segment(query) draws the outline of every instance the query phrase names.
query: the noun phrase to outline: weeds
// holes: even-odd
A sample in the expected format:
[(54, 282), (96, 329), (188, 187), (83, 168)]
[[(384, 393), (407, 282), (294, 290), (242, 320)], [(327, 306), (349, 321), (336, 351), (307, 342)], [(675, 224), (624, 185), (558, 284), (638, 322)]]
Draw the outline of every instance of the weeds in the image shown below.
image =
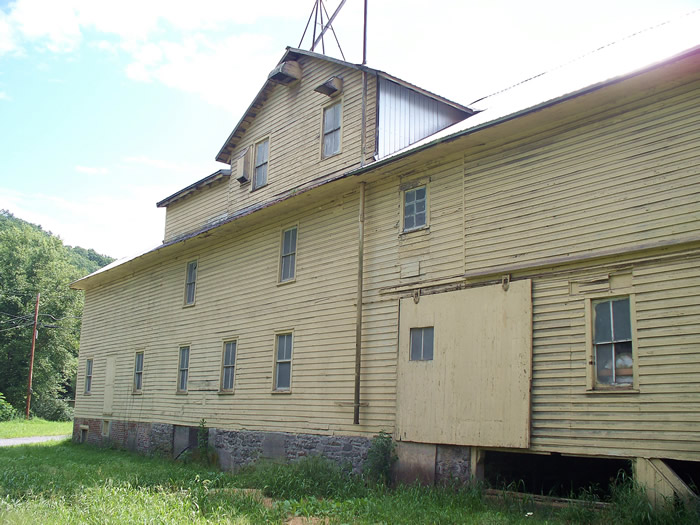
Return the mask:
[(395, 451), (396, 446), (390, 434), (383, 431), (373, 438), (363, 468), (366, 478), (372, 482), (387, 485), (390, 483), (392, 467), (398, 458)]

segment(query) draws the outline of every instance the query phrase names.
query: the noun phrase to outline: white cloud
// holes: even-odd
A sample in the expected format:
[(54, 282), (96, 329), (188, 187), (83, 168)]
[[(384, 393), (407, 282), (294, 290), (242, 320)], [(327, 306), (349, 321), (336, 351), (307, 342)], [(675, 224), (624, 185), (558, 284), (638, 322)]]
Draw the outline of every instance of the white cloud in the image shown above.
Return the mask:
[(86, 166), (76, 165), (75, 168), (76, 172), (92, 175), (101, 175), (109, 173), (108, 169), (104, 167), (90, 167)]
[(159, 170), (163, 170), (189, 174), (192, 176), (201, 178), (202, 169), (202, 165), (193, 165), (175, 162), (168, 160), (152, 158), (146, 155), (137, 155), (123, 158), (122, 161), (129, 164), (144, 166), (148, 168), (153, 168)]
[(0, 91), (0, 100), (4, 100), (8, 101), (12, 100), (10, 96), (5, 92), (4, 91)]

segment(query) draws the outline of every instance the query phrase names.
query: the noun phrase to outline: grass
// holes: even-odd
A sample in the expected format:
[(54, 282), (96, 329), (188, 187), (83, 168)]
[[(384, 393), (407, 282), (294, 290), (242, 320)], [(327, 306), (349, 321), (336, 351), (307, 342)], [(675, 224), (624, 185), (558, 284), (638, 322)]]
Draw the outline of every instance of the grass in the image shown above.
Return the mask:
[[(584, 524), (635, 523), (653, 525), (698, 523), (698, 516), (670, 507), (665, 512), (653, 512), (630, 480), (622, 480), (616, 494), (618, 501), (602, 512), (579, 506), (560, 510), (535, 508), (527, 498), (491, 502), (485, 499), (479, 487), (433, 487), (401, 486), (391, 490), (381, 485), (367, 485), (347, 471), (319, 458), (313, 458), (290, 465), (263, 463), (234, 475), (217, 471), (197, 464), (145, 457), (120, 450), (95, 448), (66, 441), (0, 448), (0, 523), (76, 524), (81, 523), (154, 523), (236, 524), (287, 523), (294, 516), (315, 518), (315, 523), (379, 523), (394, 524), (417, 523), (453, 524)], [(258, 491), (242, 490), (254, 486)]]
[(66, 422), (56, 422), (48, 421), (38, 418), (27, 420), (23, 418), (19, 418), (8, 421), (0, 422), (0, 439), (20, 437), (45, 436), (68, 435), (72, 433), (73, 424), (72, 421)]

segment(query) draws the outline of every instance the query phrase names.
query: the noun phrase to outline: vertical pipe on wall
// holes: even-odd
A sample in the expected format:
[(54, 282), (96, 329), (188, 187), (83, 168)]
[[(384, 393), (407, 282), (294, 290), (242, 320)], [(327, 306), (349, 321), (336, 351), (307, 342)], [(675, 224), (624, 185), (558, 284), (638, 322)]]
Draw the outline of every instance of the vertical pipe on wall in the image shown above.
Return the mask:
[[(363, 67), (362, 74), (362, 112), (361, 117), (362, 121), (361, 126), (361, 166), (365, 166), (366, 152), (366, 116), (367, 94), (367, 72)], [(367, 34), (367, 0), (364, 1), (364, 16), (363, 39), (363, 58), (362, 65), (366, 66)]]
[(359, 424), (360, 400), (361, 353), (362, 347), (361, 339), (362, 335), (363, 299), (363, 270), (364, 248), (364, 224), (365, 202), (365, 182), (360, 182), (360, 194), (358, 224), (359, 225), (358, 254), (358, 273), (357, 284), (356, 313), (355, 374), (354, 397), (354, 415), (353, 424)]

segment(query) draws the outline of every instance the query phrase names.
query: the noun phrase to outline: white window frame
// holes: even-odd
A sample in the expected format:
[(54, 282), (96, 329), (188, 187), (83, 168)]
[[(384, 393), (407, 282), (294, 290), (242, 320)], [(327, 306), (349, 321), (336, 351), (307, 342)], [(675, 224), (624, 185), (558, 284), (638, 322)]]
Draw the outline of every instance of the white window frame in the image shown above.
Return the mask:
[[(189, 366), (191, 355), (191, 345), (180, 345), (178, 349), (178, 363), (177, 386), (177, 393), (188, 393)], [(187, 361), (183, 367), (183, 352), (186, 348)], [(183, 376), (184, 378), (184, 388), (182, 388), (183, 382)]]
[(85, 377), (85, 383), (84, 394), (91, 394), (92, 388), (92, 383), (94, 364), (94, 358), (86, 358)]
[[(198, 259), (188, 261), (186, 268), (184, 298), (184, 306), (189, 307), (196, 305), (196, 287), (199, 268)], [(194, 264), (194, 274), (192, 278), (190, 269)], [(190, 290), (192, 289), (191, 298), (190, 297)]]
[[(252, 185), (251, 192), (267, 185), (269, 177), (269, 166), (270, 144), (270, 136), (256, 142), (253, 147), (253, 152), (252, 156), (253, 160), (252, 177)], [(265, 159), (258, 159), (258, 147), (264, 144), (267, 144)], [(261, 168), (264, 167), (264, 180), (261, 181), (258, 175), (258, 168)]]
[[(401, 194), (401, 233), (408, 233), (423, 230), (429, 228), (430, 212), (430, 197), (429, 186), (426, 182), (402, 189)], [(424, 202), (424, 223), (410, 227), (406, 227), (407, 209), (406, 199), (412, 191), (414, 193), (423, 188), (425, 193), (424, 199), (420, 199)], [(413, 214), (414, 218), (417, 213), (414, 208)], [(415, 208), (415, 202), (421, 202), (414, 199), (413, 203)]]
[[(229, 393), (233, 393), (236, 382), (235, 380), (236, 364), (238, 353), (238, 339), (228, 339), (223, 342), (221, 371), (220, 382), (220, 392)], [(228, 346), (233, 344), (233, 362), (227, 364), (226, 359)], [(227, 368), (231, 368), (231, 382), (230, 386), (225, 385), (226, 372)]]
[[(134, 359), (134, 368), (133, 389), (133, 393), (141, 393), (143, 388), (143, 377), (144, 367), (145, 351), (136, 351)], [(140, 369), (139, 368), (139, 356), (141, 356)]]
[[(273, 393), (291, 393), (292, 381), (292, 363), (294, 344), (294, 333), (290, 330), (283, 331), (275, 332), (274, 358), (273, 381)], [(279, 387), (279, 382), (280, 364), (288, 364), (289, 366), (288, 380), (289, 386), (285, 387)], [(284, 356), (280, 360), (279, 349), (280, 338), (289, 336), (290, 343), (289, 356)]]
[[(278, 281), (280, 284), (294, 282), (296, 279), (296, 257), (298, 250), (298, 225), (294, 225), (281, 231), (280, 253), (279, 264)], [(294, 231), (294, 249), (287, 252), (285, 252), (285, 237), (287, 232)], [(284, 267), (285, 261), (291, 259), (291, 275), (288, 275), (285, 279), (284, 272)]]
[[(635, 393), (639, 391), (638, 352), (635, 297), (635, 293), (616, 293), (594, 294), (585, 298), (586, 351), (587, 361), (586, 386), (588, 392), (620, 392)], [(599, 382), (597, 378), (597, 355), (595, 339), (595, 305), (604, 302), (610, 302), (622, 299), (629, 299), (630, 331), (631, 336), (632, 374), (632, 383), (610, 384)]]
[[(412, 327), (409, 331), (409, 361), (419, 362), (432, 361), (434, 360), (435, 350), (435, 341), (434, 326), (426, 326), (422, 327)], [(420, 330), (421, 342), (420, 354), (418, 358), (414, 358), (413, 345), (414, 337), (412, 336)], [(428, 358), (425, 354), (426, 330), (429, 330), (432, 337), (431, 343), (432, 349)]]
[[(342, 98), (324, 107), (322, 113), (322, 123), (321, 127), (322, 131), (321, 136), (321, 158), (324, 159), (332, 157), (342, 152), (342, 130), (343, 108)], [(327, 130), (326, 127), (326, 112), (337, 107), (339, 110), (339, 117), (337, 126)], [(327, 153), (325, 144), (326, 142), (326, 137), (336, 133), (338, 136), (338, 143), (337, 150)]]

